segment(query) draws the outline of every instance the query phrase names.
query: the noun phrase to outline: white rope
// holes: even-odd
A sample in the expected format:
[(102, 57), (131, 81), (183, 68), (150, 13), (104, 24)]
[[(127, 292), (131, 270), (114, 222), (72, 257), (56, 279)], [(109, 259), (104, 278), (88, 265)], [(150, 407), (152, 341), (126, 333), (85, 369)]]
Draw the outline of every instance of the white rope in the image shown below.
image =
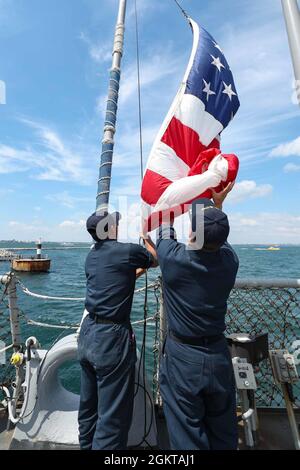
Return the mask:
[[(35, 326), (50, 328), (57, 329), (71, 329), (76, 330), (78, 329), (80, 325), (57, 325), (39, 322), (29, 319), (26, 318), (28, 324), (31, 324)], [(132, 323), (133, 326), (137, 326), (144, 323), (146, 321), (155, 320), (155, 316), (151, 317), (150, 317), (146, 320), (140, 320), (133, 322)], [(14, 345), (12, 345), (5, 349), (8, 349)], [(4, 351), (0, 351), (0, 353), (5, 351), (3, 350)]]
[[(19, 283), (24, 293), (25, 294), (32, 297), (41, 299), (45, 300), (64, 301), (81, 301), (81, 302), (85, 301), (85, 297), (81, 298), (63, 297), (45, 296), (47, 295), (38, 294), (31, 291), (22, 283), (19, 280)], [(144, 292), (146, 288), (144, 286), (143, 288), (137, 289), (136, 288), (135, 293), (139, 293)], [(148, 289), (157, 287), (157, 283), (154, 283), (150, 285), (149, 284)]]
[(137, 325), (142, 324), (146, 322), (151, 320), (155, 320), (156, 316), (152, 316), (154, 317), (148, 317), (146, 320), (144, 319), (138, 321), (132, 322), (132, 325)]
[(45, 323), (35, 321), (31, 319), (27, 319), (27, 323), (32, 325), (37, 326), (49, 328), (58, 329), (63, 329), (65, 330), (70, 329), (77, 330), (79, 326), (79, 323), (77, 326), (65, 325), (57, 325)]
[(0, 354), (2, 354), (8, 350), (12, 348), (13, 348), (14, 345), (12, 344), (0, 350)]
[[(148, 285), (148, 289), (154, 288), (158, 286), (158, 284), (156, 281), (155, 283)], [(138, 293), (140, 293), (146, 290), (146, 287), (142, 287), (144, 288), (137, 289), (135, 290), (135, 294)]]
[[(64, 301), (83, 301), (86, 299), (84, 298), (56, 297), (52, 296), (48, 296), (35, 293), (31, 291), (19, 280), (18, 283), (21, 287), (22, 291), (27, 295), (32, 297), (41, 299), (45, 300)], [(56, 329), (66, 329), (77, 330), (81, 325), (58, 325), (45, 323), (36, 321), (28, 318), (24, 315), (25, 318), (28, 324), (41, 327)], [(137, 326), (151, 320), (155, 320), (156, 316), (152, 316), (145, 320), (137, 320), (131, 324)], [(135, 290), (135, 294), (140, 293), (146, 290), (146, 286)], [(157, 281), (148, 286), (148, 289), (155, 288), (158, 286)]]
[(84, 301), (85, 299), (85, 297), (81, 298), (61, 297), (48, 296), (35, 293), (32, 292), (24, 286), (24, 285), (20, 283), (22, 289), (25, 294), (29, 296), (45, 300), (65, 301)]

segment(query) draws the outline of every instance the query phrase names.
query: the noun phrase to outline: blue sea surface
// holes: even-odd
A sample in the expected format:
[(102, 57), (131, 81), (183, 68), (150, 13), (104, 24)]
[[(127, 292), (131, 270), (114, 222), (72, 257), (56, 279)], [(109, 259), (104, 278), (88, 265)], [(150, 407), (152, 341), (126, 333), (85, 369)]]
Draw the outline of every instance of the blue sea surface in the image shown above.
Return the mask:
[[(16, 273), (19, 279), (31, 291), (44, 295), (60, 297), (85, 297), (85, 282), (84, 265), (90, 246), (81, 244), (44, 243), (43, 250), (51, 259), (51, 268), (49, 272), (33, 274), (23, 273)], [(300, 246), (281, 246), (279, 251), (268, 251), (265, 246), (249, 245), (239, 245), (234, 247), (240, 259), (240, 267), (238, 277), (243, 278), (300, 278)], [(22, 313), (28, 318), (41, 322), (55, 324), (76, 324), (80, 321), (84, 307), (83, 302), (48, 301), (27, 296), (18, 288), (18, 303)], [(71, 333), (60, 330), (44, 328), (29, 325), (24, 321), (22, 325), (22, 333), (24, 341), (28, 336), (36, 336), (44, 348), (49, 348), (59, 335)], [(74, 391), (78, 391), (79, 385), (79, 367), (75, 362), (63, 368), (60, 375), (66, 387)], [(153, 362), (153, 356), (152, 352), (155, 329), (154, 323), (150, 322), (147, 329), (147, 364), (149, 371)], [(143, 315), (144, 294), (137, 294), (134, 299), (132, 314), (132, 321), (141, 320)], [(34, 243), (0, 242), (0, 248), (27, 247), (32, 247)], [(155, 295), (149, 294), (148, 311), (149, 316), (155, 313), (157, 307)], [(0, 276), (10, 270), (10, 263), (0, 262)], [(149, 271), (149, 283), (156, 279), (159, 275), (159, 269)], [(142, 327), (138, 326), (135, 330), (139, 346), (142, 338)], [(145, 286), (145, 280), (142, 278), (137, 281), (137, 288)], [(23, 252), (28, 256), (35, 255), (35, 250)], [(3, 323), (0, 323), (1, 337), (3, 337)], [(0, 312), (4, 309), (0, 306)]]

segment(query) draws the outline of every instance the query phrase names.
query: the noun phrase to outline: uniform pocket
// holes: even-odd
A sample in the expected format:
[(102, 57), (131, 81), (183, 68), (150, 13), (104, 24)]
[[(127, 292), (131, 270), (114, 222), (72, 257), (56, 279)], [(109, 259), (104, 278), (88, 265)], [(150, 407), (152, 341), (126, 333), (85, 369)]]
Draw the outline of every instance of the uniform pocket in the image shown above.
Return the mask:
[(95, 325), (95, 330), (91, 336), (89, 343), (87, 346), (87, 354), (89, 362), (98, 370), (108, 371), (116, 367), (122, 359), (123, 352), (122, 349), (122, 339), (119, 331), (110, 326), (105, 328), (101, 325), (100, 327)]
[[(180, 359), (169, 354), (168, 357), (168, 362), (169, 376), (173, 383), (174, 388), (183, 395), (187, 397), (194, 397), (198, 396), (200, 391), (204, 385), (204, 358), (200, 363), (199, 357), (197, 363), (191, 362), (186, 361), (186, 359)], [(193, 360), (193, 356), (191, 353), (191, 360)]]

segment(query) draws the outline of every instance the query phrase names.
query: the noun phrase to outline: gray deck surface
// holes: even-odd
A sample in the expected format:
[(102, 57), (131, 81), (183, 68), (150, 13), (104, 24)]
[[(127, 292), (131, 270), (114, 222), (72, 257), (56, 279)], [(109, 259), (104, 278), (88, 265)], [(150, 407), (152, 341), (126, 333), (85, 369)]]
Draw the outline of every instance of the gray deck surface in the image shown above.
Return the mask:
[[(259, 432), (259, 444), (257, 448), (261, 450), (294, 450), (293, 442), (286, 411), (282, 409), (266, 410), (259, 410), (259, 421), (260, 425)], [(13, 436), (13, 431), (6, 431), (6, 414), (0, 411), (0, 450), (8, 450)], [(39, 443), (34, 445), (29, 442), (16, 443), (14, 442), (11, 449), (37, 449), (74, 449), (74, 447), (56, 446), (50, 443)], [(160, 412), (160, 416), (157, 416), (157, 427), (159, 435), (159, 441), (160, 449), (168, 449), (168, 439), (165, 421)], [(239, 449), (245, 449), (244, 440), (243, 427), (241, 423), (239, 426), (240, 442)], [(296, 418), (300, 426), (300, 410), (296, 410)]]

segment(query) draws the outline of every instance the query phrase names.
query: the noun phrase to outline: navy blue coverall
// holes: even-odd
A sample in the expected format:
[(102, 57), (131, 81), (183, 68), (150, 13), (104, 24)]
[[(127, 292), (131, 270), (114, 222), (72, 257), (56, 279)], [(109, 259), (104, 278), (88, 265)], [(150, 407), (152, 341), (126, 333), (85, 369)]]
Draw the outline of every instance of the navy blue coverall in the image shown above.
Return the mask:
[(188, 249), (184, 244), (177, 242), (173, 227), (160, 228), (157, 244), (157, 251), (159, 263), (162, 273), (165, 305), (168, 323), (168, 332), (161, 364), (160, 385), (165, 415), (169, 433), (171, 448), (175, 450), (221, 450), (237, 448), (237, 422), (234, 378), (231, 358), (224, 335), (227, 303), (230, 292), (234, 285), (239, 263), (237, 255), (227, 242), (216, 252), (207, 252)]
[(128, 434), (131, 424), (133, 408), (136, 353), (136, 346), (130, 323), (130, 315), (135, 285), (137, 268), (149, 268), (153, 261), (152, 256), (140, 245), (119, 243), (115, 240), (106, 239), (94, 245), (87, 257), (86, 264), (87, 290), (86, 295), (86, 308), (89, 314), (83, 321), (79, 337), (78, 348), (78, 354), (81, 367), (81, 384), (80, 403), (78, 419), (79, 423), (79, 439), (81, 450), (124, 450), (127, 446)]

